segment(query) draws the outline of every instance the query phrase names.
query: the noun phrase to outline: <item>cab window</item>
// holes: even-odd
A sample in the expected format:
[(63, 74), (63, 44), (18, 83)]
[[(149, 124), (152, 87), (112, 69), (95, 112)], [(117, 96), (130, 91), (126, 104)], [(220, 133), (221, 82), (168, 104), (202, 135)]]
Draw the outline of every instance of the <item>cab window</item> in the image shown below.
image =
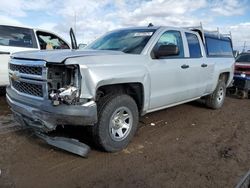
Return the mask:
[(41, 50), (45, 50), (62, 49), (70, 49), (70, 48), (65, 41), (64, 41), (60, 38), (53, 34), (39, 31), (37, 31), (37, 35), (39, 43)]
[(183, 58), (184, 56), (183, 43), (181, 33), (178, 31), (171, 30), (169, 31), (168, 31), (162, 34), (162, 35), (159, 39), (154, 48), (157, 48), (162, 45), (176, 45), (178, 47), (179, 53), (178, 55), (174, 56), (167, 56), (162, 58)]

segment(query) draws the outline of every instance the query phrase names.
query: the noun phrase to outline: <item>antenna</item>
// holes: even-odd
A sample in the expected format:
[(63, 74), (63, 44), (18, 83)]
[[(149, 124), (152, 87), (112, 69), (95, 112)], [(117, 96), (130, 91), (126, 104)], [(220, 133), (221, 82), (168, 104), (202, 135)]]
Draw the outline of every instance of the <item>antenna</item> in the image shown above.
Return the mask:
[(217, 33), (219, 40), (220, 38), (219, 27), (217, 27)]
[(77, 34), (77, 25), (76, 27), (77, 21), (77, 14), (75, 9), (74, 12), (74, 32), (76, 36)]
[(244, 44), (242, 52), (245, 52), (246, 46), (246, 41), (244, 41)]

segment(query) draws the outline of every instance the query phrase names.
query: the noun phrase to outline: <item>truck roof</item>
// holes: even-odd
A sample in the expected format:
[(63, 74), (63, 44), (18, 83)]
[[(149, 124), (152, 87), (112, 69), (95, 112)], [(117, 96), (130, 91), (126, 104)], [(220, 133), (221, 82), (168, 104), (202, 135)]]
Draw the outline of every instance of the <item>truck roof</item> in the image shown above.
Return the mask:
[[(179, 30), (184, 31), (195, 32), (201, 34), (203, 32), (204, 34), (204, 36), (209, 37), (223, 39), (227, 39), (231, 38), (230, 35), (231, 34), (222, 34), (218, 32), (220, 31), (210, 31), (204, 30), (200, 28), (194, 27), (181, 27), (165, 26), (140, 26), (136, 27), (129, 27), (117, 29), (116, 31), (119, 30), (136, 29), (150, 30), (167, 29)], [(200, 31), (201, 33), (199, 33)]]
[(134, 29), (143, 29), (148, 30), (146, 29), (150, 30), (155, 29), (155, 30), (162, 29), (174, 29), (183, 30), (187, 30), (188, 32), (188, 29), (183, 28), (179, 27), (165, 26), (139, 26), (137, 27), (129, 27), (117, 29), (117, 30), (121, 30)]
[(129, 27), (121, 28), (114, 30), (110, 31), (112, 32), (114, 31), (125, 30), (132, 29), (130, 30), (136, 29), (149, 30), (153, 31), (151, 30), (163, 30), (167, 29), (172, 30), (178, 30), (183, 31), (196, 32), (185, 28), (180, 27), (164, 26), (139, 26), (137, 27)]

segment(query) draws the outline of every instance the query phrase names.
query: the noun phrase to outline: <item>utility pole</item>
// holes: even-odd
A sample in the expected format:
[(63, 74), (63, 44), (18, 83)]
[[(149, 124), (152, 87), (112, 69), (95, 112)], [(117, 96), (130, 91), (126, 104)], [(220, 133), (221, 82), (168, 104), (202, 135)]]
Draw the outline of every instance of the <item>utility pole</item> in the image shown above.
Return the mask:
[(74, 31), (75, 35), (77, 35), (76, 32), (77, 34), (76, 26), (77, 18), (76, 11), (74, 11)]
[(246, 41), (244, 41), (243, 49), (242, 52), (245, 52), (246, 46)]

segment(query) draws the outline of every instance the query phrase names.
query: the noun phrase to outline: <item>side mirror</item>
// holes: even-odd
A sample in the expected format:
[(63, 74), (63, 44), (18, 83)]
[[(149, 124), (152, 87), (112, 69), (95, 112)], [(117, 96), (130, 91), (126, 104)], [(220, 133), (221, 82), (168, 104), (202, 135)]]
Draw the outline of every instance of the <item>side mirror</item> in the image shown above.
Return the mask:
[(158, 58), (166, 56), (174, 56), (179, 55), (179, 49), (176, 45), (172, 45), (173, 44), (169, 45), (161, 45), (154, 50), (154, 54), (155, 58)]

